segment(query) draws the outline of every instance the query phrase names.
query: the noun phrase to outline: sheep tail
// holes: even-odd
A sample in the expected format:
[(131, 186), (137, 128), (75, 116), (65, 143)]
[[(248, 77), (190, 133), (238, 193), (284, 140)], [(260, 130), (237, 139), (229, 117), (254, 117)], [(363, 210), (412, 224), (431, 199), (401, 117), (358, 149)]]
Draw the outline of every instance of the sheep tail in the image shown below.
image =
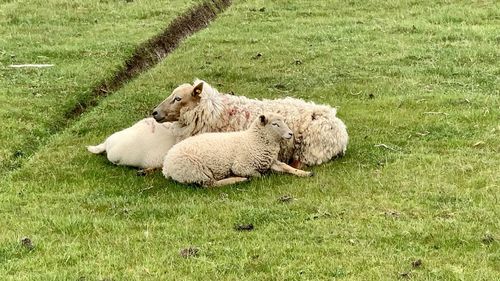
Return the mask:
[(92, 153), (96, 154), (100, 154), (106, 151), (106, 147), (105, 142), (95, 146), (87, 146), (87, 150)]

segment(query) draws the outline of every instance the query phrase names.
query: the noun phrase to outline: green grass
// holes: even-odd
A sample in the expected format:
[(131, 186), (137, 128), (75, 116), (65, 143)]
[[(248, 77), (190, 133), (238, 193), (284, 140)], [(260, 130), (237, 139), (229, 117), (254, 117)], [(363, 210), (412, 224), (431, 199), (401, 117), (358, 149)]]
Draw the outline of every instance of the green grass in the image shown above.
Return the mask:
[[(405, 279), (404, 272), (413, 280), (497, 280), (500, 275), (500, 214), (499, 201), (500, 137), (499, 38), (500, 6), (497, 2), (423, 1), (278, 1), (274, 2), (237, 1), (209, 27), (188, 39), (159, 65), (125, 86), (65, 130), (54, 136), (21, 167), (3, 177), (0, 192), (0, 272), (6, 280), (187, 280), (195, 279), (258, 280), (384, 280)], [(146, 177), (135, 177), (135, 170), (111, 165), (105, 158), (91, 155), (84, 148), (143, 117), (178, 84), (191, 81), (195, 77), (203, 78), (222, 90), (257, 98), (298, 97), (338, 107), (339, 115), (348, 126), (351, 139), (347, 154), (344, 158), (313, 168), (317, 175), (309, 180), (274, 174), (240, 185), (209, 190), (183, 186), (164, 179), (160, 174)], [(196, 245), (200, 250), (198, 256), (186, 259), (179, 255), (180, 249)], [(18, 240), (25, 236), (31, 237), (35, 247), (31, 252), (23, 248)], [(254, 223), (255, 231), (235, 232), (234, 224)], [(283, 194), (294, 196), (293, 202), (282, 203), (277, 200)], [(422, 267), (412, 268), (411, 262), (422, 259)], [(84, 87), (87, 80), (78, 78), (76, 87)], [(40, 78), (46, 84), (56, 82)]]
[[(16, 168), (52, 135), (66, 125), (65, 115), (80, 101), (91, 94), (91, 90), (103, 80), (111, 77), (114, 71), (120, 67), (138, 45), (158, 33), (174, 18), (198, 1), (169, 1), (168, 5), (158, 0), (140, 1), (56, 0), (18, 1), (0, 1), (0, 94), (2, 129), (0, 133), (0, 173)], [(46, 63), (55, 64), (53, 68), (37, 69), (12, 69), (9, 64)]]

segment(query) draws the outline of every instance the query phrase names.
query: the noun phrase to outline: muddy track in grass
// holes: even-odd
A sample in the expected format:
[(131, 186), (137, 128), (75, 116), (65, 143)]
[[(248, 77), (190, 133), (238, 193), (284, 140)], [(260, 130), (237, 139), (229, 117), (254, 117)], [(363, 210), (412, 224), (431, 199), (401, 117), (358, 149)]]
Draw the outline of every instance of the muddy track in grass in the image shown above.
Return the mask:
[[(178, 47), (182, 40), (202, 29), (206, 27), (221, 13), (232, 4), (232, 0), (206, 0), (206, 1), (191, 8), (173, 20), (163, 31), (137, 47), (129, 59), (127, 59), (122, 67), (108, 79), (104, 79), (94, 87), (90, 89), (90, 93), (77, 102), (74, 107), (67, 111), (63, 120), (55, 123), (50, 130), (52, 134), (56, 134), (68, 128), (72, 123), (75, 120), (90, 109), (98, 105), (100, 100), (122, 88), (125, 84), (156, 65), (160, 62)], [(15, 153), (10, 160), (0, 165), (0, 178), (22, 167), (26, 159), (37, 152), (42, 146), (46, 144), (47, 140), (34, 149), (20, 157)], [(19, 147), (18, 151), (25, 151), (25, 147)]]
[(129, 81), (158, 64), (161, 61), (170, 53), (176, 49), (179, 44), (183, 39), (204, 28), (222, 12), (231, 5), (232, 0), (209, 0), (192, 8), (172, 21), (164, 31), (139, 46), (121, 69), (114, 74), (112, 79), (107, 80), (100, 83), (92, 90), (92, 94), (76, 104), (74, 108), (67, 112), (66, 118), (71, 120), (77, 118), (89, 109), (97, 105), (100, 99), (111, 94), (119, 89)]

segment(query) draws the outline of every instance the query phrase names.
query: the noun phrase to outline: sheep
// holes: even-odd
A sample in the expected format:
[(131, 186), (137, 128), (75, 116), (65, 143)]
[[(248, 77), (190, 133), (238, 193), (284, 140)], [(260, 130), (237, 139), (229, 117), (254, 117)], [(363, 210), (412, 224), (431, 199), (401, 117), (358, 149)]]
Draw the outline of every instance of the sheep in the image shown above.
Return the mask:
[(95, 154), (100, 154), (106, 152), (109, 161), (117, 165), (123, 165), (136, 167), (146, 169), (146, 172), (162, 167), (164, 157), (168, 151), (176, 142), (176, 137), (175, 133), (176, 127), (176, 123), (158, 123), (152, 118), (146, 118), (141, 120), (132, 126), (123, 130), (116, 132), (110, 136), (101, 144), (94, 146), (87, 146), (88, 151)]
[(184, 91), (175, 91), (154, 109), (153, 116), (158, 122), (175, 121), (180, 123), (181, 128), (178, 140), (204, 132), (226, 132), (243, 130), (249, 127), (253, 119), (263, 112), (273, 112), (283, 115), (294, 134), (294, 138), (290, 140), (281, 140), (279, 160), (298, 168), (304, 165), (310, 166), (321, 164), (345, 153), (348, 142), (347, 127), (336, 115), (336, 109), (325, 105), (319, 105), (290, 97), (272, 100), (258, 100), (226, 94), (221, 94), (207, 83), (196, 78), (194, 85), (184, 84)]
[(162, 171), (166, 178), (170, 178), (181, 183), (201, 185), (205, 187), (220, 186), (246, 181), (250, 177), (258, 177), (270, 169), (281, 172), (285, 172), (300, 176), (312, 176), (311, 172), (296, 169), (277, 160), (280, 147), (279, 143), (281, 139), (291, 139), (293, 134), (280, 115), (270, 113), (261, 115), (255, 119), (248, 129), (244, 131), (232, 132), (206, 133), (190, 137), (178, 143), (171, 148), (165, 157)]

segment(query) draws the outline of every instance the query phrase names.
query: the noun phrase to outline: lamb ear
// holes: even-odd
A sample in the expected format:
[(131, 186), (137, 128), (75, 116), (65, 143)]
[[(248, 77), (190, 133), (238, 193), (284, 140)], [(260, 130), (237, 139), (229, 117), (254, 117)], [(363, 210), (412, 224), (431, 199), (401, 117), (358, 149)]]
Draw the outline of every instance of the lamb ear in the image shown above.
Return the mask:
[(268, 120), (265, 115), (260, 115), (259, 118), (262, 125), (266, 125), (268, 122)]
[(200, 82), (199, 84), (194, 87), (192, 94), (193, 97), (197, 97), (202, 93), (203, 87), (203, 82)]

